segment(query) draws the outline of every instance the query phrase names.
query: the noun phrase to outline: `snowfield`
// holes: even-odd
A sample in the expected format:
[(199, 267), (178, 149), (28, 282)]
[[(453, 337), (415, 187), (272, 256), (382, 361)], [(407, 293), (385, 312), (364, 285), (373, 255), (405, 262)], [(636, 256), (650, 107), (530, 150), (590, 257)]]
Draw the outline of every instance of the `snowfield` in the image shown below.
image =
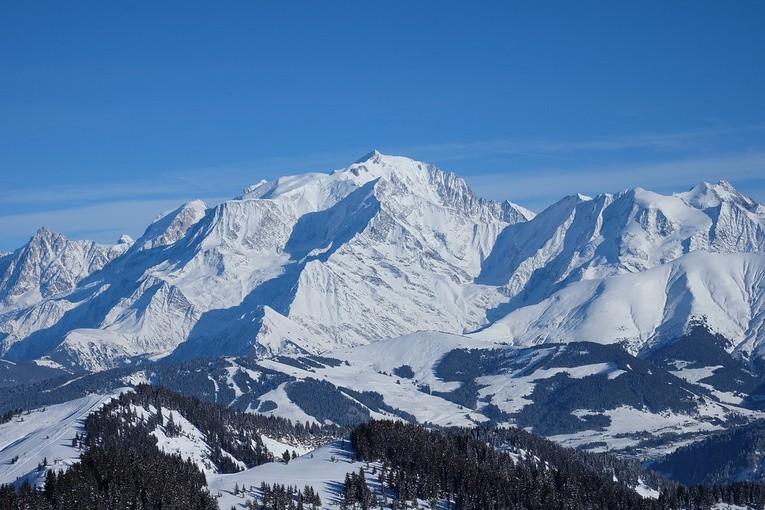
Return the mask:
[[(34, 487), (44, 481), (46, 471), (50, 469), (63, 470), (79, 460), (81, 450), (72, 444), (75, 435), (84, 433), (84, 421), (88, 414), (98, 409), (121, 392), (108, 395), (91, 395), (65, 403), (29, 411), (13, 417), (9, 422), (0, 425), (0, 484), (11, 483), (20, 483), (27, 478)], [(47, 465), (39, 468), (46, 459)]]
[[(252, 501), (259, 497), (259, 489), (262, 482), (297, 486), (301, 490), (307, 485), (312, 486), (320, 495), (322, 502), (322, 508), (336, 508), (342, 500), (342, 488), (346, 474), (367, 467), (366, 462), (351, 462), (350, 445), (347, 440), (339, 440), (298, 457), (287, 464), (276, 462), (266, 464), (240, 472), (232, 474), (216, 475), (208, 477), (208, 484), (211, 494), (217, 498), (220, 509), (228, 509), (232, 506), (243, 509), (248, 500)], [(237, 494), (233, 493), (236, 486), (245, 490)], [(368, 479), (373, 478), (367, 474)]]

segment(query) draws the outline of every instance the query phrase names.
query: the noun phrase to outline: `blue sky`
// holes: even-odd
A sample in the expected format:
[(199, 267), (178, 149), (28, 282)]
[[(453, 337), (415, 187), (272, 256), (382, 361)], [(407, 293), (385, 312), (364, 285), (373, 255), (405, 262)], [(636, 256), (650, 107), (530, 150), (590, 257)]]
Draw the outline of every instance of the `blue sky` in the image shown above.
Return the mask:
[(124, 232), (137, 237), (156, 214), (198, 197), (212, 203), (236, 196), (246, 185), (279, 175), (342, 168), (373, 148), (431, 162), (462, 175), (481, 196), (512, 201), (539, 211), (565, 194), (612, 192), (637, 185), (663, 192), (686, 190), (698, 181), (726, 179), (754, 198), (765, 202), (765, 1), (522, 2), (93, 2), (12, 2), (4, 5), (0, 28), (0, 252), (16, 249), (42, 225), (71, 237), (113, 242)]

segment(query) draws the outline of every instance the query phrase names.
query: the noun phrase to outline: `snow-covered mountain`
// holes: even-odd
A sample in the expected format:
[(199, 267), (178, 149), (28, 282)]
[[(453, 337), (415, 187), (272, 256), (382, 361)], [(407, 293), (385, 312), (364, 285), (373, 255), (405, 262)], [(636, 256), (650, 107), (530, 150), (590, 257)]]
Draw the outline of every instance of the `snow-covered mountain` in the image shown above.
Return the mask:
[(747, 359), (753, 354), (761, 358), (765, 353), (763, 342), (765, 335), (765, 258), (761, 253), (721, 254), (698, 251), (645, 271), (571, 282), (538, 302), (516, 308), (484, 330), (474, 334), (476, 338), (511, 342), (524, 345), (548, 342), (589, 341), (604, 343), (624, 343), (631, 353), (639, 353), (680, 336), (694, 318), (703, 318), (712, 330), (722, 334), (730, 341), (728, 351), (735, 350)]
[(25, 308), (2, 308), (3, 351), (12, 359), (41, 358), (66, 366), (99, 369), (142, 357), (157, 358), (172, 354), (175, 358), (294, 350), (323, 351), (333, 347), (358, 344), (424, 328), (461, 331), (482, 326), (486, 304), (497, 304), (502, 296), (489, 287), (477, 295), (470, 286), (500, 232), (510, 224), (528, 219), (532, 213), (509, 203), (498, 203), (477, 198), (462, 179), (426, 164), (374, 153), (345, 169), (333, 173), (287, 177), (249, 187), (241, 197), (208, 209), (200, 202), (192, 202), (156, 220), (131, 247), (102, 270), (80, 281), (77, 289), (47, 295)]
[(104, 267), (108, 262), (125, 253), (132, 243), (132, 239), (124, 235), (115, 246), (105, 246), (89, 241), (70, 241), (60, 234), (54, 233), (43, 227), (39, 229), (26, 245), (13, 253), (0, 256), (0, 309), (11, 310), (27, 307), (50, 297), (71, 292), (81, 280)]
[(580, 196), (566, 197), (537, 216), (509, 202), (500, 203), (478, 198), (461, 178), (424, 163), (374, 152), (341, 171), (286, 177), (250, 186), (238, 198), (210, 207), (196, 200), (156, 219), (140, 239), (105, 248), (41, 231), (24, 247), (0, 260), (0, 351), (7, 360), (31, 360), (72, 369), (98, 370), (144, 359), (185, 359), (214, 356), (295, 352), (318, 353), (424, 330), (438, 330), (527, 346), (546, 341), (626, 342), (633, 353), (684, 331), (689, 321), (705, 314), (709, 327), (726, 335), (739, 353), (760, 355), (763, 321), (762, 272), (765, 243), (765, 207), (740, 194), (728, 183), (700, 184), (687, 193), (665, 196), (639, 189), (591, 198)]
[(615, 195), (606, 194), (591, 198), (579, 195), (564, 198), (544, 211), (531, 221), (510, 226), (500, 236), (493, 252), (484, 265), (478, 282), (501, 286), (511, 298), (512, 308), (538, 302), (572, 282), (602, 278), (618, 274), (641, 272), (675, 260), (691, 252), (734, 253), (765, 251), (765, 207), (740, 194), (728, 183), (724, 181), (714, 185), (702, 183), (688, 192), (667, 196), (640, 189), (627, 190)]

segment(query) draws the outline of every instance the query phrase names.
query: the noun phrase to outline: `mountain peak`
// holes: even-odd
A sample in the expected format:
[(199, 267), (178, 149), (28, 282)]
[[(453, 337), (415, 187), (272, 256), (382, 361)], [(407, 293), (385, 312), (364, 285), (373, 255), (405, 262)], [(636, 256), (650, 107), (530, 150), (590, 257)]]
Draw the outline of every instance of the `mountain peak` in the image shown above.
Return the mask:
[(27, 245), (29, 246), (34, 245), (38, 246), (43, 245), (67, 243), (68, 239), (64, 235), (50, 230), (42, 225), (30, 239)]
[(174, 210), (160, 214), (149, 226), (141, 237), (134, 245), (141, 247), (141, 249), (149, 249), (168, 245), (173, 243), (182, 237), (192, 225), (196, 224), (205, 214), (207, 206), (203, 201), (197, 199), (183, 205)]
[(705, 182), (701, 182), (687, 192), (673, 194), (690, 206), (701, 209), (715, 208), (726, 202), (738, 204), (748, 210), (753, 211), (758, 208), (758, 203), (749, 197), (745, 196), (739, 191), (727, 180), (721, 180), (715, 184)]
[(49, 237), (54, 234), (53, 233), (53, 232), (44, 226), (41, 226), (36, 232), (34, 236), (33, 237), (41, 238), (42, 237)]
[(373, 149), (372, 151), (366, 154), (354, 162), (354, 163), (358, 164), (366, 162), (372, 160), (372, 162), (378, 162), (373, 160), (378, 159), (383, 156), (378, 150), (374, 149)]

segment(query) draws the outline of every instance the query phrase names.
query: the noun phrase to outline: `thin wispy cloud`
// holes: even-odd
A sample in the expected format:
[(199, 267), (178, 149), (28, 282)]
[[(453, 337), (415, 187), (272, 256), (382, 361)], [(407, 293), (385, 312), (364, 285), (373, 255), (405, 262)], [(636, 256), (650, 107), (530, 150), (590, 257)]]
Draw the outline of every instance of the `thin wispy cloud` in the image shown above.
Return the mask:
[[(480, 152), (487, 152), (499, 154), (511, 154), (543, 158), (573, 160), (611, 164), (624, 163), (611, 154), (609, 158), (595, 157), (591, 153), (605, 153), (634, 150), (655, 151), (676, 151), (681, 152), (697, 150), (709, 151), (719, 146), (722, 139), (765, 135), (765, 126), (748, 126), (737, 128), (727, 127), (671, 133), (649, 133), (619, 136), (607, 136), (584, 139), (536, 138), (521, 138), (466, 142), (455, 142), (404, 147), (400, 150), (410, 153), (415, 152), (442, 156), (446, 160), (452, 160), (469, 158)], [(589, 158), (584, 153), (590, 154)]]
[(171, 198), (186, 201), (196, 199), (210, 200), (211, 196), (233, 198), (249, 185), (264, 179), (271, 179), (292, 173), (327, 172), (334, 168), (341, 168), (363, 153), (362, 149), (355, 151), (344, 151), (340, 153), (320, 153), (286, 157), (278, 157), (211, 166), (169, 170), (159, 173), (150, 179), (134, 181), (83, 182), (68, 184), (40, 185), (30, 188), (0, 189), (0, 208), (7, 205), (28, 204), (36, 205), (70, 203), (81, 206), (83, 202), (90, 203), (120, 201), (138, 199), (144, 200), (151, 199)]
[(536, 146), (541, 150), (556, 152), (589, 151), (657, 150), (671, 150), (678, 151), (708, 148), (711, 140), (715, 146), (715, 141), (723, 137), (738, 136), (765, 132), (765, 126), (752, 126), (744, 128), (736, 128), (724, 127), (704, 130), (673, 133), (651, 133), (635, 135), (606, 137), (590, 140), (557, 141), (553, 140), (538, 140)]
[(638, 187), (664, 192), (683, 191), (702, 181), (715, 182), (725, 179), (731, 182), (761, 202), (765, 199), (765, 152), (725, 155), (708, 158), (694, 158), (623, 165), (608, 169), (599, 168), (577, 169), (550, 167), (530, 173), (497, 173), (475, 174), (465, 178), (479, 196), (500, 200), (508, 199), (538, 211), (567, 195), (578, 193), (593, 195)]
[[(730, 127), (719, 121), (715, 127), (703, 130), (668, 133), (646, 133), (630, 135), (595, 137), (575, 140), (551, 138), (534, 138), (445, 143), (412, 147), (403, 150), (456, 171), (463, 177), (479, 195), (489, 198), (514, 201), (538, 211), (566, 195), (581, 193), (590, 195), (637, 187), (642, 187), (664, 192), (684, 190), (701, 181), (729, 180), (757, 200), (765, 199), (761, 175), (765, 175), (765, 153), (762, 149), (765, 126)], [(471, 171), (464, 171), (463, 166), (469, 166)]]
[[(127, 234), (137, 238), (158, 214), (178, 207), (179, 203), (174, 200), (122, 200), (36, 213), (8, 214), (0, 216), (0, 222), (3, 226), (3, 241), (7, 243), (9, 239), (23, 240), (24, 243), (38, 228), (45, 227), (53, 231), (66, 233), (68, 237), (93, 239), (107, 243), (116, 243), (120, 235)], [(20, 245), (18, 242), (15, 246), (4, 246), (3, 249), (9, 250)], [(93, 237), (88, 236), (95, 233)]]

